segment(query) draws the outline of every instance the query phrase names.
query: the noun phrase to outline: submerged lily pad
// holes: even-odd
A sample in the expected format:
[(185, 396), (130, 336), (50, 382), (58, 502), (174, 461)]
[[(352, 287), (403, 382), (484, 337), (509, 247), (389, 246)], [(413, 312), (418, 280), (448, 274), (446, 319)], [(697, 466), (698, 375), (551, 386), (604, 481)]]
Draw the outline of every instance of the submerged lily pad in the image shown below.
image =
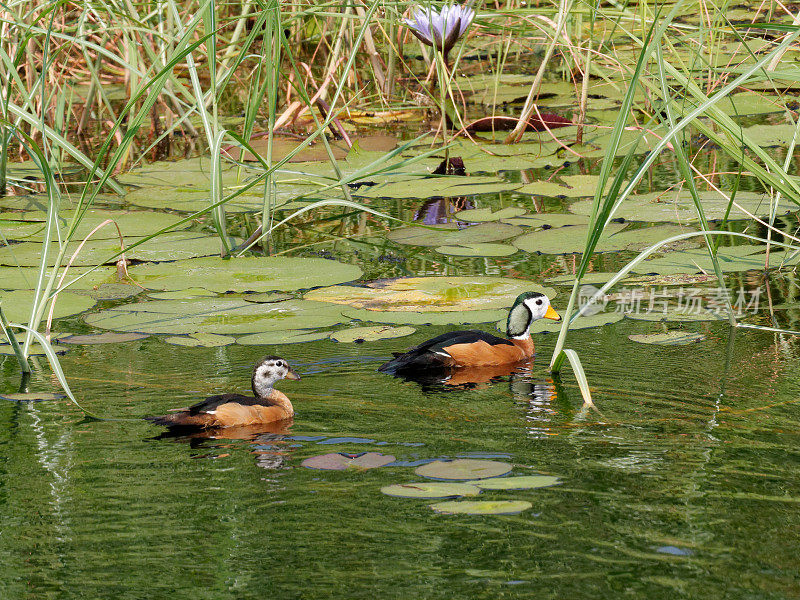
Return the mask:
[(164, 339), (165, 342), (175, 345), (190, 347), (218, 347), (230, 345), (236, 343), (236, 339), (232, 337), (223, 335), (203, 333), (200, 332), (186, 336), (172, 336)]
[(414, 470), (417, 475), (435, 479), (452, 480), (463, 480), (482, 479), (501, 476), (511, 471), (513, 467), (508, 463), (489, 460), (467, 459), (457, 459), (449, 461), (436, 461), (425, 464)]
[(629, 335), (628, 338), (632, 341), (643, 343), (661, 345), (687, 345), (705, 340), (706, 336), (702, 334), (677, 330), (664, 332), (647, 334), (639, 334)]
[(166, 263), (135, 265), (128, 270), (133, 280), (147, 288), (165, 290), (183, 289), (200, 285), (204, 288), (215, 292), (236, 291), (294, 291), (299, 289), (332, 285), (358, 279), (363, 272), (358, 267), (320, 258), (254, 257), (225, 259), (209, 257)]
[(488, 222), (459, 229), (450, 224), (433, 228), (418, 226), (401, 228), (390, 231), (386, 237), (395, 242), (401, 244), (428, 247), (483, 244), (490, 242), (512, 238), (521, 234), (523, 230), (516, 226), (497, 222)]
[(98, 334), (92, 334), (70, 335), (58, 338), (59, 343), (82, 345), (89, 345), (113, 343), (120, 343), (140, 340), (149, 337), (147, 334), (131, 333), (105, 332)]
[(387, 495), (395, 497), (432, 499), (433, 498), (451, 498), (465, 496), (475, 496), (480, 494), (481, 489), (475, 485), (463, 483), (425, 482), (418, 483), (394, 484), (381, 488), (381, 492)]
[(475, 276), (440, 276), (401, 278), (374, 282), (365, 287), (339, 286), (317, 289), (306, 293), (305, 299), (342, 304), (371, 311), (418, 312), (445, 312), (468, 311), (503, 308), (507, 310), (519, 294), (529, 291), (538, 291), (553, 299), (555, 291), (529, 281), (508, 278)]
[(87, 324), (104, 329), (145, 333), (191, 334), (199, 332), (230, 335), (260, 332), (282, 332), (311, 327), (326, 327), (342, 323), (346, 320), (335, 305), (299, 300), (286, 301), (272, 304), (254, 304), (235, 298), (200, 298), (185, 300), (156, 300), (116, 306), (85, 317)]
[(374, 452), (368, 452), (357, 454), (333, 453), (307, 458), (300, 464), (306, 468), (326, 470), (345, 470), (349, 469), (364, 470), (381, 467), (391, 463), (397, 459), (393, 456)]
[(373, 341), (403, 337), (412, 334), (416, 331), (413, 327), (393, 327), (385, 326), (361, 327), (340, 330), (331, 334), (330, 338), (335, 341), (345, 343)]
[(542, 475), (528, 475), (526, 476), (499, 477), (466, 482), (482, 489), (489, 490), (510, 490), (533, 489), (561, 484), (558, 477)]
[(500, 501), (448, 501), (429, 505), (436, 512), (446, 514), (491, 515), (509, 515), (518, 514), (532, 507), (530, 502), (518, 500), (504, 500)]

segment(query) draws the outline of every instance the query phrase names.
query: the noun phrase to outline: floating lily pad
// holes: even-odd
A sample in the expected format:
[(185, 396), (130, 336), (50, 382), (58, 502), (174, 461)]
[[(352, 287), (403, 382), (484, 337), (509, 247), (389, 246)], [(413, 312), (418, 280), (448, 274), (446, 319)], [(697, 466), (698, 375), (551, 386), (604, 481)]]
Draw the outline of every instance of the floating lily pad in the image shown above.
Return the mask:
[(299, 289), (333, 285), (357, 279), (363, 274), (358, 267), (320, 258), (260, 257), (247, 257), (224, 260), (219, 258), (201, 258), (167, 263), (135, 265), (129, 269), (131, 277), (146, 288), (165, 290), (183, 289), (200, 285), (206, 289), (218, 292), (233, 291), (294, 291)]
[(453, 223), (433, 228), (419, 226), (396, 229), (389, 232), (386, 237), (395, 242), (401, 244), (428, 247), (482, 244), (512, 238), (521, 234), (523, 230), (516, 226), (497, 222), (489, 222), (458, 229)]
[[(219, 254), (220, 244), (218, 237), (192, 232), (172, 232), (147, 241), (141, 245), (125, 251), (125, 257), (130, 260), (155, 261), (170, 261)], [(117, 261), (121, 257), (115, 256), (121, 249), (118, 239), (95, 240), (91, 238), (80, 250), (72, 264), (79, 266), (90, 266)], [(41, 257), (41, 244), (37, 242), (23, 242), (9, 246), (0, 247), (0, 264), (9, 265), (34, 266), (39, 264)], [(73, 241), (68, 245), (67, 256), (71, 257), (78, 248), (81, 241)], [(130, 237), (125, 239), (126, 247), (143, 239)]]
[(533, 489), (561, 484), (558, 477), (542, 475), (529, 475), (525, 476), (499, 477), (466, 482), (482, 489), (489, 490), (510, 490)]
[(292, 295), (284, 293), (271, 292), (269, 293), (260, 293), (246, 294), (242, 296), (245, 301), (255, 303), (263, 303), (268, 304), (290, 299), (294, 297)]
[[(84, 276), (69, 287), (69, 291), (88, 289), (107, 283), (117, 282), (117, 270), (113, 267), (101, 267), (88, 273), (89, 269), (85, 267), (71, 267), (67, 273), (65, 283), (69, 283), (79, 276)], [(34, 289), (39, 273), (38, 267), (22, 267), (0, 266), (0, 289)], [(46, 271), (46, 277), (50, 276), (51, 268)]]
[[(188, 213), (193, 213), (210, 207), (212, 197), (210, 184), (146, 187), (133, 191), (124, 198), (132, 206), (159, 209), (166, 209)], [(264, 203), (263, 186), (256, 186), (234, 198), (233, 196), (240, 186), (223, 188), (223, 198), (232, 198), (223, 204), (227, 213), (241, 213), (262, 211)], [(276, 209), (296, 198), (299, 194), (312, 192), (317, 188), (310, 186), (293, 185), (295, 186), (278, 186), (274, 199), (275, 203), (272, 208)]]
[[(44, 223), (9, 220), (2, 220), (0, 223), (0, 241), (34, 239), (36, 234), (41, 233), (44, 229)], [(3, 216), (6, 217), (5, 213)]]
[(560, 227), (570, 225), (587, 225), (589, 220), (587, 216), (568, 213), (530, 213), (523, 216), (505, 219), (502, 222), (514, 225), (536, 228), (541, 228)]
[[(564, 254), (582, 252), (587, 240), (588, 232), (588, 225), (574, 225), (549, 229), (542, 231), (536, 231), (523, 235), (512, 241), (512, 244), (518, 248), (527, 252), (535, 252), (543, 254)], [(597, 251), (618, 250), (624, 249), (619, 245), (609, 243), (608, 238), (614, 234), (622, 231), (626, 225), (612, 223), (607, 226), (604, 234), (597, 246)]]
[(182, 290), (159, 292), (148, 292), (148, 296), (154, 299), (162, 299), (166, 300), (179, 299), (186, 299), (208, 297), (216, 297), (218, 293), (202, 288), (195, 287)]
[[(153, 234), (168, 227), (173, 227), (181, 220), (180, 216), (163, 212), (89, 209), (83, 215), (72, 237), (73, 240), (83, 240), (98, 226), (106, 220), (111, 220), (115, 223), (107, 224), (91, 234), (91, 240), (112, 239), (118, 239), (119, 235), (116, 223), (124, 238), (135, 237), (141, 237)], [(59, 213), (58, 223), (62, 233), (66, 232), (74, 216), (74, 211), (63, 211)], [(37, 219), (46, 220), (47, 216), (43, 210), (25, 214), (29, 220)], [(40, 228), (41, 235), (36, 237), (36, 241), (43, 239), (44, 229)], [(181, 227), (186, 228), (188, 223)]]
[(699, 307), (685, 308), (680, 310), (676, 307), (669, 307), (667, 311), (658, 310), (650, 311), (641, 311), (626, 313), (623, 315), (629, 319), (662, 322), (660, 321), (669, 322), (718, 321), (727, 321), (727, 315), (721, 310), (718, 312), (706, 309), (701, 306)]
[(475, 276), (440, 276), (436, 277), (415, 277), (386, 280), (371, 283), (366, 287), (339, 286), (317, 289), (306, 293), (305, 299), (342, 304), (371, 311), (418, 312), (443, 312), (468, 311), (503, 308), (507, 310), (519, 294), (529, 291), (537, 291), (545, 294), (552, 299), (556, 292), (529, 281), (508, 278)]
[(474, 244), (452, 245), (446, 245), (440, 246), (435, 249), (438, 253), (451, 256), (470, 257), (502, 257), (514, 254), (519, 250), (515, 247), (508, 244), (486, 243), (478, 243)]
[[(630, 221), (673, 222), (685, 224), (699, 222), (691, 194), (687, 190), (677, 191), (654, 192), (647, 194), (630, 197), (623, 202), (614, 214), (615, 218), (623, 218)], [(711, 220), (721, 219), (725, 216), (729, 201), (716, 191), (704, 191), (699, 193), (705, 216)], [(735, 202), (752, 214), (759, 215), (767, 214), (770, 209), (769, 198), (765, 195), (752, 192), (740, 191), (735, 195)], [(589, 216), (592, 210), (592, 200), (578, 201), (568, 207), (572, 213)], [(783, 200), (777, 205), (777, 215), (800, 210), (799, 206), (788, 200)], [(746, 214), (732, 205), (728, 219), (744, 219), (749, 218)]]
[(426, 312), (394, 311), (383, 311), (344, 307), (342, 311), (343, 315), (349, 318), (367, 322), (412, 325), (440, 325), (486, 323), (507, 317), (508, 310), (484, 310), (462, 311)]
[(339, 324), (346, 321), (337, 307), (329, 304), (299, 300), (294, 300), (271, 304), (254, 304), (235, 298), (200, 298), (185, 300), (158, 300), (142, 302), (113, 307), (100, 312), (88, 315), (85, 319), (89, 325), (105, 329), (146, 333), (190, 334), (201, 332), (227, 335), (260, 332), (283, 332), (311, 327), (326, 327)]
[[(604, 284), (617, 274), (616, 273), (608, 272), (593, 272), (585, 274), (580, 281), (584, 285)], [(575, 274), (565, 274), (546, 279), (546, 283), (557, 285), (572, 285), (575, 280)]]
[(236, 343), (236, 339), (232, 337), (223, 335), (203, 333), (200, 332), (186, 336), (172, 336), (164, 339), (165, 342), (175, 345), (190, 347), (218, 347), (230, 345)]
[(413, 327), (393, 327), (385, 326), (361, 327), (340, 330), (331, 334), (330, 338), (338, 342), (347, 343), (373, 341), (403, 337), (412, 334), (416, 331)]
[(658, 333), (629, 335), (628, 338), (633, 341), (641, 343), (661, 345), (687, 345), (699, 342), (705, 340), (706, 336), (702, 334), (677, 330)]
[[(516, 190), (518, 193), (556, 197), (562, 196), (572, 198), (578, 197), (593, 196), (599, 184), (599, 176), (595, 175), (568, 175), (561, 177), (564, 185), (551, 181), (543, 181), (535, 182), (524, 185)], [(610, 188), (611, 182), (607, 183), (606, 189)]]
[(62, 394), (43, 392), (30, 392), (28, 393), (20, 393), (0, 394), (0, 400), (3, 400), (19, 402), (33, 402), (59, 400), (67, 397)]
[(795, 125), (787, 123), (774, 125), (764, 124), (759, 124), (744, 128), (743, 134), (760, 146), (765, 147), (777, 146), (788, 147), (792, 140), (795, 133)]
[(122, 283), (104, 283), (90, 289), (74, 292), (87, 295), (97, 300), (111, 300), (129, 298), (138, 295), (144, 290), (140, 287)]
[(294, 331), (276, 331), (246, 335), (238, 338), (237, 343), (241, 345), (280, 345), (294, 343), (301, 343), (328, 339), (330, 334), (328, 331), (312, 331), (296, 330)]
[[(6, 317), (10, 322), (27, 323), (29, 318), (34, 295), (33, 290), (16, 290), (2, 293), (2, 308)], [(60, 292), (56, 300), (53, 318), (59, 318), (83, 312), (94, 306), (96, 302), (93, 298), (68, 291)]]
[(449, 461), (436, 461), (422, 465), (415, 470), (415, 474), (433, 479), (450, 480), (464, 480), (481, 479), (501, 476), (511, 471), (513, 467), (508, 463), (488, 460), (466, 459), (456, 459)]
[(467, 222), (480, 222), (497, 221), (503, 219), (508, 219), (524, 215), (528, 212), (525, 208), (515, 207), (507, 207), (494, 211), (490, 208), (463, 210), (458, 212), (453, 215), (455, 219)]
[(381, 488), (381, 492), (387, 495), (395, 497), (432, 499), (433, 498), (451, 498), (465, 496), (475, 496), (480, 494), (481, 489), (475, 485), (471, 485), (463, 483), (425, 482), (417, 483), (397, 484), (386, 486)]
[[(707, 250), (702, 248), (670, 253), (664, 256), (643, 261), (633, 268), (637, 273), (647, 273), (670, 274), (685, 273), (689, 274), (698, 272), (713, 273), (713, 264)], [(737, 246), (720, 248), (717, 255), (722, 272), (737, 272), (755, 269), (763, 270), (765, 266), (765, 254), (756, 254), (766, 246)], [(776, 265), (785, 257), (785, 253), (772, 251), (771, 258), (771, 264)], [(794, 257), (785, 264), (797, 264), (800, 258)]]
[(369, 187), (362, 187), (357, 190), (353, 191), (353, 195), (371, 198), (420, 198), (465, 196), (494, 193), (515, 190), (523, 184), (511, 182), (495, 176), (434, 176), (422, 177), (407, 176), (404, 180), (387, 182)]
[[(29, 347), (28, 356), (46, 356), (46, 352), (38, 342), (35, 342)], [(0, 346), (0, 355), (11, 356), (15, 355), (13, 347), (9, 344), (3, 342)], [(51, 344), (51, 347), (57, 355), (64, 355), (70, 348), (56, 344)], [(16, 337), (21, 347), (24, 347), (24, 335), (21, 334)]]
[(391, 463), (397, 459), (394, 456), (371, 452), (357, 454), (333, 453), (313, 457), (303, 460), (301, 465), (308, 468), (326, 470), (345, 470), (349, 469), (364, 470), (381, 467)]
[(139, 340), (149, 337), (147, 334), (129, 333), (105, 332), (98, 334), (92, 334), (70, 335), (58, 338), (59, 343), (82, 345), (88, 345), (114, 343), (120, 343)]
[(517, 500), (511, 501), (506, 500), (504, 501), (449, 501), (437, 503), (430, 506), (435, 512), (446, 514), (491, 515), (509, 515), (518, 514), (532, 507), (530, 502)]

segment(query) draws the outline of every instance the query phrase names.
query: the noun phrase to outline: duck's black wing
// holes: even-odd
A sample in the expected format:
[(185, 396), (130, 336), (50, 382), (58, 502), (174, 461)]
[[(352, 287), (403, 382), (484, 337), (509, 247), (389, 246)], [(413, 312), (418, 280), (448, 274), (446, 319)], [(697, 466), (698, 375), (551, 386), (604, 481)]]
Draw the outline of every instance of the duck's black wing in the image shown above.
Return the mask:
[(209, 397), (189, 407), (188, 411), (190, 415), (196, 415), (205, 412), (209, 412), (213, 411), (222, 404), (231, 403), (236, 403), (249, 406), (250, 405), (263, 404), (264, 402), (253, 396), (247, 396), (240, 394), (228, 393)]
[(461, 344), (470, 344), (482, 341), (491, 345), (514, 345), (510, 341), (480, 330), (466, 330), (446, 333), (426, 341), (402, 354), (396, 353), (395, 358), (378, 367), (378, 371), (394, 374), (406, 371), (418, 371), (444, 369), (453, 366), (454, 361), (447, 352), (448, 347)]

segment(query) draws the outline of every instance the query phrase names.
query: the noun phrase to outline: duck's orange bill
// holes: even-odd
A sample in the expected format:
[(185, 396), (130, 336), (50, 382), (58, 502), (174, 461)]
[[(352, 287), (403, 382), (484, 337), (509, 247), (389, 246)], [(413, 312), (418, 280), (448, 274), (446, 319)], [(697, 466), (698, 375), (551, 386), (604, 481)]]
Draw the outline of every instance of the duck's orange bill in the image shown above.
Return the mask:
[(552, 306), (549, 306), (547, 311), (544, 316), (544, 318), (546, 318), (551, 319), (556, 321), (560, 321), (561, 319), (560, 315), (554, 310)]

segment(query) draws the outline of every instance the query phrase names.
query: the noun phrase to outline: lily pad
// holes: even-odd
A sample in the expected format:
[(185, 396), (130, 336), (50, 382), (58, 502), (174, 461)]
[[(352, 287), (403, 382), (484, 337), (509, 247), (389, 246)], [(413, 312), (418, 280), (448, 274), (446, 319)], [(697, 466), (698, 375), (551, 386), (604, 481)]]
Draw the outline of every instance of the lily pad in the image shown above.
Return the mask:
[[(170, 261), (218, 254), (220, 250), (220, 243), (217, 237), (193, 232), (172, 232), (147, 241), (141, 245), (125, 251), (125, 258), (146, 261)], [(90, 266), (118, 261), (119, 256), (115, 256), (121, 250), (118, 239), (95, 240), (90, 238), (81, 248), (73, 264), (79, 266)], [(41, 257), (41, 244), (37, 242), (24, 242), (0, 248), (0, 264), (7, 265), (34, 266), (39, 264)], [(78, 249), (80, 241), (73, 241), (68, 245), (67, 256), (71, 257)], [(130, 237), (125, 239), (126, 247), (143, 239)]]
[(179, 300), (186, 299), (208, 297), (216, 297), (218, 293), (202, 288), (195, 287), (182, 290), (178, 290), (161, 292), (148, 292), (148, 297), (155, 299), (162, 299), (166, 300), (179, 299)]
[(673, 330), (665, 332), (646, 334), (636, 334), (627, 336), (630, 340), (641, 343), (661, 345), (687, 345), (699, 342), (705, 340), (706, 336), (702, 334), (677, 330)]
[[(67, 273), (65, 284), (80, 276), (84, 276), (70, 286), (69, 291), (91, 289), (96, 286), (117, 281), (117, 270), (113, 267), (101, 267), (90, 272), (88, 267), (71, 267)], [(35, 287), (39, 272), (37, 267), (22, 267), (0, 266), (0, 289), (26, 289), (31, 290)], [(51, 268), (46, 271), (46, 277), (50, 276)]]
[(584, 225), (588, 224), (588, 217), (569, 213), (530, 213), (523, 216), (505, 219), (502, 222), (514, 225), (536, 228), (543, 228), (560, 227), (570, 225)]
[[(166, 209), (187, 213), (192, 213), (208, 208), (211, 203), (211, 191), (210, 184), (192, 185), (146, 187), (130, 192), (125, 198), (130, 205), (147, 208)], [(256, 186), (236, 197), (232, 197), (240, 186), (223, 188), (223, 198), (232, 198), (223, 204), (227, 213), (250, 213), (262, 210), (264, 203), (263, 186)], [(274, 200), (273, 210), (293, 200), (300, 194), (313, 192), (316, 188), (311, 186), (294, 185), (294, 186), (278, 186)]]
[(336, 303), (371, 311), (418, 312), (454, 312), (493, 309), (508, 309), (519, 294), (529, 291), (538, 291), (553, 299), (556, 291), (525, 280), (495, 277), (473, 276), (439, 276), (435, 277), (415, 277), (386, 280), (371, 283), (366, 287), (338, 286), (313, 290), (304, 295), (307, 300)]
[(443, 480), (465, 480), (482, 479), (504, 475), (512, 470), (512, 465), (508, 463), (489, 460), (467, 459), (457, 459), (449, 461), (435, 461), (419, 466), (415, 471), (416, 475)]
[[(555, 197), (566, 197), (573, 198), (578, 197), (593, 196), (599, 184), (599, 176), (595, 175), (568, 175), (560, 177), (564, 185), (551, 181), (540, 181), (527, 184), (515, 190), (519, 193)], [(610, 188), (611, 182), (607, 183), (606, 189)]]
[(527, 214), (527, 209), (519, 207), (507, 207), (494, 211), (490, 208), (463, 210), (458, 212), (453, 215), (455, 219), (467, 222), (480, 222), (497, 221), (503, 219), (508, 219), (521, 216)]
[(291, 294), (272, 292), (267, 293), (258, 293), (246, 294), (242, 296), (245, 301), (255, 303), (262, 303), (266, 304), (273, 303), (294, 298)]
[(441, 254), (453, 256), (466, 257), (500, 257), (509, 256), (518, 252), (518, 248), (508, 244), (486, 243), (478, 243), (474, 244), (452, 245), (445, 245), (437, 247), (435, 251)]
[(238, 338), (237, 343), (241, 345), (280, 345), (294, 343), (301, 343), (328, 339), (330, 334), (328, 331), (312, 331), (296, 330), (294, 331), (278, 331), (246, 335)]
[[(36, 342), (31, 344), (28, 352), (29, 356), (46, 356), (46, 352), (38, 342)], [(13, 347), (9, 344), (3, 342), (0, 346), (0, 355), (9, 356), (13, 356), (15, 355)], [(51, 344), (53, 351), (58, 355), (62, 355), (71, 349), (57, 344)], [(23, 346), (24, 342), (23, 336), (19, 334), (18, 339), (20, 346)]]
[(448, 501), (429, 505), (436, 513), (451, 514), (488, 515), (509, 515), (518, 514), (532, 507), (530, 502), (518, 500), (510, 501), (507, 500), (503, 501)]
[(671, 307), (666, 311), (659, 310), (646, 312), (647, 311), (625, 313), (624, 316), (630, 319), (661, 322), (673, 322), (714, 321), (728, 321), (724, 312), (718, 312), (699, 307), (686, 308), (679, 310), (678, 307)]
[[(72, 237), (73, 240), (82, 240), (87, 236), (98, 226), (106, 220), (114, 221), (125, 238), (132, 237), (141, 237), (153, 234), (162, 229), (174, 226), (181, 220), (180, 216), (163, 212), (118, 210), (89, 209), (83, 215)], [(91, 236), (90, 240), (111, 239), (119, 239), (117, 227), (111, 222), (96, 231)], [(59, 213), (58, 224), (64, 234), (74, 216), (74, 211), (63, 211)], [(40, 218), (43, 222), (47, 217), (45, 212), (26, 213), (27, 219)], [(43, 228), (40, 235), (35, 237), (36, 241), (43, 239)], [(181, 227), (186, 228), (188, 223)]]
[(395, 456), (372, 452), (356, 454), (338, 453), (333, 453), (307, 458), (300, 464), (306, 468), (326, 470), (345, 470), (349, 469), (364, 470), (381, 467), (390, 464), (396, 460)]
[(474, 195), (495, 193), (514, 190), (522, 186), (522, 184), (508, 181), (496, 176), (429, 176), (425, 177), (413, 176), (407, 176), (403, 180), (387, 182), (369, 187), (362, 187), (354, 191), (352, 195), (370, 198), (418, 198), (467, 196)]
[[(670, 253), (664, 256), (643, 261), (633, 268), (637, 273), (656, 273), (666, 275), (670, 274), (685, 273), (689, 274), (698, 272), (713, 273), (713, 265), (706, 248), (700, 248)], [(764, 270), (765, 264), (765, 255), (757, 253), (766, 246), (737, 246), (720, 248), (717, 255), (722, 272), (737, 272), (756, 269)], [(772, 252), (770, 261), (775, 265), (780, 263), (785, 254), (781, 252)], [(795, 257), (785, 264), (797, 264), (800, 258)]]
[(475, 496), (480, 494), (481, 489), (475, 485), (471, 485), (464, 483), (424, 482), (418, 483), (394, 484), (381, 488), (381, 492), (387, 495), (395, 497), (432, 499), (433, 498), (452, 498), (464, 496)]
[[(585, 246), (589, 230), (588, 225), (575, 225), (549, 229), (542, 231), (536, 231), (523, 235), (512, 241), (512, 244), (521, 250), (528, 252), (546, 254), (564, 254), (582, 252)], [(611, 223), (606, 227), (604, 235), (597, 246), (596, 251), (617, 250), (624, 249), (617, 244), (610, 244), (608, 240), (611, 235), (621, 232), (626, 226), (618, 223)]]
[[(34, 290), (15, 290), (2, 293), (2, 306), (4, 314), (10, 322), (27, 323), (30, 316), (31, 305), (34, 299)], [(58, 318), (81, 313), (94, 306), (96, 302), (93, 298), (68, 291), (60, 292), (56, 300), (53, 317)]]
[(149, 337), (147, 334), (128, 333), (105, 332), (98, 334), (92, 334), (70, 335), (58, 338), (59, 343), (82, 345), (90, 345), (112, 343), (120, 343), (140, 340)]
[(236, 339), (232, 337), (223, 335), (203, 333), (196, 333), (188, 336), (172, 336), (164, 339), (165, 342), (175, 345), (190, 347), (218, 347), (230, 345), (236, 343)]
[[(613, 216), (632, 221), (663, 222), (674, 222), (684, 224), (695, 223), (699, 221), (691, 195), (687, 190), (657, 192), (629, 197), (618, 208)], [(726, 213), (729, 201), (716, 191), (704, 191), (699, 193), (704, 213), (709, 220), (722, 219)], [(770, 209), (769, 199), (766, 195), (752, 192), (740, 191), (735, 195), (735, 202), (752, 214), (759, 215), (767, 214)], [(592, 210), (592, 200), (578, 201), (568, 207), (572, 213), (589, 216)], [(777, 215), (800, 210), (795, 203), (783, 199), (777, 206)], [(746, 219), (750, 217), (733, 205), (728, 219)]]
[(122, 283), (104, 283), (87, 290), (78, 291), (75, 293), (85, 294), (97, 300), (112, 300), (129, 298), (140, 294), (143, 290), (142, 288), (128, 284)]
[(418, 226), (414, 227), (405, 227), (390, 231), (386, 237), (395, 242), (401, 244), (428, 247), (483, 244), (511, 238), (519, 235), (524, 232), (519, 227), (503, 223), (493, 222), (489, 222), (459, 229), (451, 224), (434, 228)]
[(412, 327), (394, 327), (383, 325), (384, 326), (364, 327), (359, 327), (337, 331), (331, 334), (330, 338), (335, 341), (345, 343), (372, 341), (402, 337), (413, 334), (416, 330)]
[(250, 291), (264, 292), (271, 291), (294, 291), (299, 289), (332, 285), (358, 279), (363, 272), (358, 267), (320, 258), (260, 257), (235, 258), (226, 260), (209, 257), (166, 263), (136, 265), (128, 269), (131, 277), (146, 288), (165, 290), (183, 289), (200, 285), (204, 288), (216, 292), (235, 291), (239, 292)]
[(237, 298), (198, 298), (185, 300), (157, 300), (121, 305), (86, 316), (85, 321), (90, 325), (105, 329), (146, 333), (190, 334), (201, 332), (227, 335), (286, 331), (312, 327), (326, 327), (342, 323), (346, 320), (337, 307), (329, 304), (299, 300), (286, 301), (272, 304), (253, 304)]
[(349, 318), (367, 322), (412, 325), (435, 325), (487, 323), (508, 317), (508, 310), (484, 310), (462, 311), (428, 312), (385, 311), (351, 308), (344, 308), (341, 313)]
[(489, 490), (510, 490), (533, 489), (561, 484), (558, 477), (542, 475), (529, 475), (525, 476), (499, 477), (466, 482), (482, 489)]
[(43, 392), (30, 392), (26, 393), (20, 393), (0, 394), (0, 400), (3, 400), (19, 402), (33, 402), (58, 400), (66, 398), (66, 396), (62, 394)]

